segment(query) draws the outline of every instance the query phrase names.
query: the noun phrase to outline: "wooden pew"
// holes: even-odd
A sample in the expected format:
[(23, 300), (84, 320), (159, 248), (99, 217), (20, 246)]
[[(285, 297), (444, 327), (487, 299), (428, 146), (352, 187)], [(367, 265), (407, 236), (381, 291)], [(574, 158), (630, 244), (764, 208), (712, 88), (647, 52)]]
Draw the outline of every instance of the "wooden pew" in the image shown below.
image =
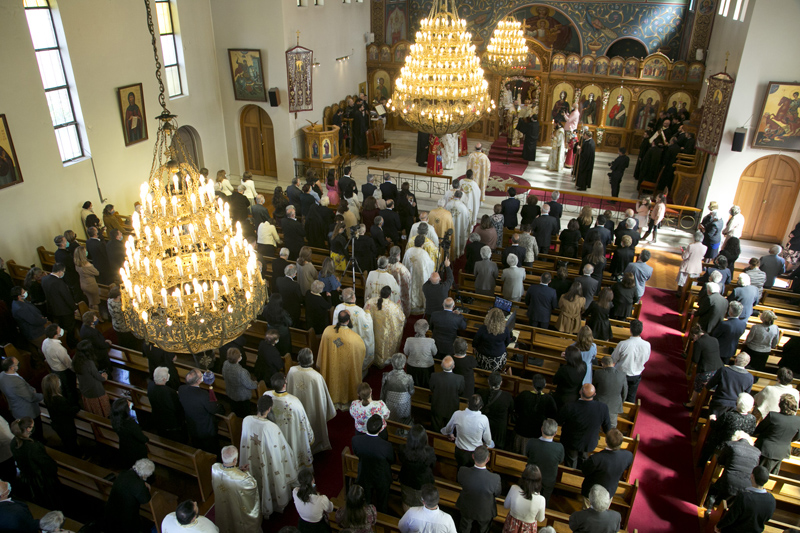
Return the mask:
[[(48, 455), (55, 460), (58, 465), (58, 476), (62, 484), (83, 493), (94, 497), (104, 502), (108, 499), (113, 483), (113, 479), (117, 473), (81, 459), (76, 458), (54, 449), (46, 448)], [(161, 531), (161, 523), (166, 515), (172, 512), (176, 509), (178, 502), (177, 496), (161, 490), (152, 490), (150, 502), (141, 506), (140, 515), (155, 523), (157, 530)]]
[(37, 249), (37, 253), (43, 270), (46, 272), (51, 272), (52, 268), (56, 261), (55, 258), (55, 253), (48, 250), (43, 246), (39, 246)]
[(26, 277), (30, 267), (26, 267), (22, 265), (17, 264), (14, 260), (8, 259), (5, 263), (9, 274), (13, 281), (18, 285), (22, 285)]
[[(43, 508), (31, 502), (25, 502), (29, 509), (34, 519), (40, 520), (48, 513), (52, 511), (44, 508)], [(71, 531), (78, 532), (84, 525), (65, 516), (65, 520), (61, 527), (63, 527), (62, 531)]]
[[(201, 500), (205, 501), (213, 496), (211, 480), (211, 467), (216, 461), (216, 457), (210, 453), (173, 441), (160, 437), (153, 433), (143, 432), (150, 439), (147, 444), (148, 452), (148, 458), (155, 463), (187, 475), (195, 479)], [(119, 437), (113, 429), (109, 420), (85, 411), (80, 411), (75, 418), (78, 435), (83, 437), (114, 448), (119, 448)], [(51, 422), (46, 408), (42, 408), (42, 418), (46, 423)]]

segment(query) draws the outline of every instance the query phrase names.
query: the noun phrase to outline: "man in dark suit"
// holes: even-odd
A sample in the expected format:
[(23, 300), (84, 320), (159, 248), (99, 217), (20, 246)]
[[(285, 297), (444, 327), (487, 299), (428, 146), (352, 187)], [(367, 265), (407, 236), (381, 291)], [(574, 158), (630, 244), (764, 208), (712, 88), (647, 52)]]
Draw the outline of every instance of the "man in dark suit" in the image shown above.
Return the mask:
[(559, 227), (563, 211), (563, 205), (557, 201), (561, 194), (557, 191), (553, 191), (551, 194), (551, 201), (545, 203), (550, 206), (550, 216), (556, 218), (559, 222)]
[(26, 503), (19, 502), (12, 500), (10, 496), (11, 490), (11, 486), (7, 481), (0, 480), (0, 531), (5, 531), (19, 533), (38, 533), (40, 530), (38, 520), (34, 519)]
[(74, 348), (77, 344), (75, 336), (75, 314), (76, 304), (69, 288), (63, 279), (65, 272), (65, 266), (60, 263), (55, 263), (50, 274), (41, 279), (41, 283), (47, 302), (50, 317), (63, 328), (66, 333), (66, 341), (70, 348)]
[(741, 352), (737, 355), (733, 366), (726, 366), (718, 370), (704, 387), (709, 390), (714, 390), (709, 406), (711, 414), (717, 417), (735, 408), (739, 393), (745, 392), (751, 393), (754, 378), (745, 368), (750, 361), (750, 357), (746, 352)]
[(719, 323), (723, 321), (727, 315), (729, 302), (720, 294), (720, 288), (718, 284), (713, 282), (707, 282), (704, 287), (706, 298), (699, 298), (698, 309), (695, 314), (702, 329), (708, 333), (712, 333)]
[(374, 176), (370, 174), (367, 177), (367, 183), (363, 184), (361, 188), (363, 199), (364, 200), (369, 197), (373, 196), (378, 187), (374, 185)]
[(355, 258), (358, 262), (358, 264), (364, 274), (368, 273), (376, 268), (376, 261), (379, 256), (376, 244), (372, 236), (366, 234), (366, 228), (364, 224), (359, 224), (358, 236), (355, 241), (353, 246)]
[(121, 472), (114, 481), (104, 510), (104, 531), (113, 531), (123, 533), (138, 533), (149, 530), (149, 525), (146, 530), (139, 514), (141, 505), (150, 501), (151, 497), (146, 480), (154, 474), (155, 465), (148, 459), (139, 459), (131, 469)]
[(433, 312), (429, 321), (432, 337), (436, 343), (437, 351), (440, 356), (450, 355), (454, 354), (454, 349), (453, 344), (458, 335), (458, 331), (467, 329), (467, 324), (462, 314), (458, 311), (454, 311), (455, 301), (449, 297), (443, 301), (443, 310)]
[(431, 427), (437, 432), (446, 425), (454, 413), (459, 409), (459, 397), (464, 394), (465, 383), (464, 376), (453, 373), (454, 361), (452, 357), (448, 355), (442, 359), (442, 371), (434, 373), (430, 378), (429, 384), (431, 392)]
[(556, 235), (560, 229), (560, 225), (559, 220), (549, 214), (550, 207), (548, 203), (542, 206), (542, 214), (534, 220), (532, 226), (532, 231), (537, 243), (538, 248), (540, 253), (546, 254), (550, 253), (550, 248), (553, 235)]
[[(380, 215), (383, 219), (383, 224), (382, 228), (386, 237), (391, 240), (392, 245), (398, 245), (400, 242), (400, 234), (402, 226), (399, 215), (394, 210), (394, 200), (386, 200), (386, 209), (380, 210)], [(381, 188), (386, 184), (384, 183)]]
[(480, 252), (484, 245), (480, 239), (480, 235), (476, 233), (471, 233), (469, 236), (469, 241), (466, 246), (464, 251), (466, 258), (466, 264), (464, 269), (466, 273), (474, 274), (474, 268), (476, 263), (482, 259)]
[(604, 252), (614, 240), (614, 237), (609, 229), (605, 227), (606, 221), (606, 217), (603, 215), (599, 215), (596, 220), (596, 226), (588, 230), (584, 239), (583, 250), (584, 255), (590, 252), (594, 241), (599, 241), (603, 244)]
[(82, 324), (79, 331), (82, 342), (86, 341), (90, 342), (97, 369), (101, 372), (105, 371), (111, 373), (112, 368), (108, 355), (111, 345), (111, 341), (104, 336), (97, 328), (99, 322), (99, 318), (97, 312), (91, 310), (84, 313), (81, 318)]
[(622, 236), (627, 235), (631, 237), (634, 247), (638, 244), (640, 237), (638, 226), (638, 220), (633, 217), (633, 211), (629, 209), (626, 213), (630, 212), (630, 215), (619, 223), (614, 233), (616, 246), (620, 246)]
[(520, 233), (515, 233), (512, 237), (510, 246), (506, 247), (501, 254), (503, 268), (508, 265), (507, 259), (509, 255), (513, 254), (518, 257), (518, 262), (517, 264), (521, 266), (525, 261), (527, 252), (525, 248), (520, 245)]
[(370, 231), (371, 235), (376, 247), (376, 253), (378, 256), (385, 255), (387, 250), (392, 244), (387, 240), (383, 229), (384, 219), (380, 216), (376, 216)]
[(297, 267), (293, 264), (289, 264), (284, 270), (284, 276), (277, 279), (276, 286), (276, 290), (281, 294), (284, 308), (289, 314), (295, 327), (300, 324), (301, 305), (304, 300), (304, 296), (296, 279), (297, 271)]
[(591, 488), (589, 495), (589, 501), (590, 507), (572, 514), (569, 519), (569, 527), (573, 533), (615, 533), (621, 528), (621, 516), (619, 512), (609, 509), (612, 497), (604, 487), (596, 485)]
[(106, 248), (103, 242), (98, 237), (98, 231), (96, 227), (92, 226), (87, 229), (88, 238), (85, 246), (92, 264), (99, 271), (98, 283), (103, 284), (108, 284), (112, 281), (111, 270), (108, 259)]
[(67, 284), (74, 295), (81, 295), (79, 275), (75, 269), (74, 260), (74, 251), (67, 248), (68, 243), (66, 238), (62, 235), (58, 235), (53, 239), (57, 247), (55, 254), (55, 262), (63, 264), (66, 270), (64, 280)]
[(588, 498), (591, 487), (597, 484), (603, 486), (611, 494), (615, 494), (619, 482), (624, 472), (632, 465), (633, 455), (630, 451), (621, 449), (623, 442), (623, 434), (615, 428), (608, 431), (606, 435), (606, 449), (591, 455), (584, 462), (581, 469), (584, 475), (581, 492), (588, 503)]
[(296, 177), (292, 179), (291, 185), (286, 188), (286, 194), (289, 200), (290, 204), (299, 210), (301, 204), (300, 197), (302, 192), (299, 186), (300, 179)]
[(553, 277), (549, 272), (545, 272), (541, 275), (539, 284), (531, 284), (525, 295), (525, 302), (528, 307), (527, 313), (530, 325), (533, 327), (548, 329), (550, 325), (550, 320), (553, 310), (558, 307), (558, 301), (555, 289), (548, 286)]
[(166, 367), (156, 367), (154, 374), (154, 381), (148, 380), (148, 396), (152, 409), (152, 414), (157, 433), (162, 437), (186, 444), (185, 415), (177, 392), (166, 384), (170, 378), (170, 370)]
[(520, 207), (520, 201), (515, 198), (516, 194), (515, 188), (511, 187), (508, 191), (508, 198), (501, 202), (502, 213), (504, 217), (504, 224), (505, 228), (512, 230), (518, 226), (518, 214)]
[(534, 464), (539, 467), (542, 477), (542, 496), (548, 501), (554, 489), (558, 471), (558, 465), (564, 461), (565, 453), (563, 445), (559, 442), (553, 441), (559, 427), (555, 419), (546, 418), (541, 427), (541, 437), (529, 439), (525, 451), (529, 464)]
[(753, 313), (753, 307), (759, 303), (759, 292), (756, 286), (751, 285), (750, 276), (746, 273), (741, 273), (738, 278), (738, 286), (728, 295), (728, 302), (736, 301), (742, 304), (742, 311), (739, 318), (746, 322)]
[(594, 450), (598, 443), (600, 430), (606, 433), (611, 429), (608, 408), (605, 404), (594, 400), (596, 395), (596, 390), (593, 385), (587, 383), (582, 386), (579, 400), (564, 405), (559, 414), (559, 420), (562, 426), (561, 442), (565, 450), (565, 466), (573, 468), (580, 468), (590, 452)]
[[(442, 280), (439, 272), (434, 271), (428, 280), (423, 284), (422, 291), (425, 298), (425, 316), (429, 317), (435, 312), (443, 309), (443, 303), (449, 292), (453, 284), (454, 280), (449, 258), (445, 258), (444, 263), (445, 269), (444, 280)], [(417, 239), (421, 238), (418, 234)]]
[(384, 174), (384, 182), (380, 184), (380, 188), (382, 196), (382, 198), (387, 202), (387, 206), (389, 200), (395, 200), (397, 196), (398, 192), (397, 186), (391, 182), (391, 176), (388, 174)]
[(728, 319), (721, 322), (715, 327), (711, 335), (718, 340), (720, 356), (723, 362), (726, 363), (735, 355), (739, 341), (746, 328), (747, 320), (739, 318), (742, 312), (743, 305), (736, 301), (728, 303)]
[(759, 424), (753, 434), (757, 438), (755, 446), (761, 450), (760, 466), (767, 468), (770, 473), (778, 474), (782, 460), (790, 457), (791, 443), (800, 440), (800, 418), (796, 417), (798, 405), (795, 397), (788, 393), (781, 396), (778, 403), (779, 412), (771, 411)]
[(350, 175), (351, 171), (350, 165), (343, 168), (343, 176), (339, 177), (338, 186), (339, 193), (341, 198), (349, 199), (353, 197), (353, 195), (357, 193), (357, 187), (355, 182)]
[(290, 253), (288, 248), (281, 248), (279, 252), (279, 258), (267, 258), (272, 261), (272, 276), (270, 284), (271, 293), (275, 291), (277, 286), (277, 279), (284, 276), (285, 267), (291, 264), (288, 259)]
[(106, 244), (106, 249), (110, 270), (110, 274), (117, 283), (120, 279), (119, 271), (122, 267), (126, 258), (125, 247), (123, 240), (123, 235), (121, 231), (117, 229), (112, 229), (110, 233), (110, 239)]
[(724, 223), (722, 219), (718, 217), (717, 211), (718, 207), (717, 202), (709, 202), (710, 213), (702, 219), (699, 229), (704, 233), (704, 237), (702, 243), (708, 247), (705, 256), (706, 259), (714, 259), (718, 254), (720, 246), (722, 229)]
[(616, 428), (618, 415), (623, 412), (623, 404), (628, 393), (628, 387), (626, 375), (622, 372), (616, 370), (614, 361), (612, 357), (607, 356), (602, 358), (601, 363), (602, 368), (593, 372), (593, 384), (595, 385), (597, 396), (596, 400), (606, 405), (609, 411), (610, 427)]
[(374, 414), (368, 420), (366, 426), (367, 434), (357, 433), (351, 440), (353, 452), (359, 459), (358, 468), (358, 473), (356, 481), (364, 490), (367, 502), (372, 502), (374, 497), (375, 504), (379, 512), (387, 512), (389, 491), (392, 481), (391, 467), (395, 460), (393, 445), (378, 436), (384, 423), (380, 415)]
[(460, 533), (470, 533), (473, 522), (477, 522), (479, 533), (488, 533), (492, 522), (497, 513), (495, 498), (501, 494), (502, 488), (501, 479), (498, 474), (491, 472), (485, 467), (489, 460), (489, 450), (484, 446), (479, 446), (473, 451), (474, 467), (462, 466), (458, 472), (457, 480), (462, 488), (456, 503), (461, 515), (459, 526)]
[(282, 222), (282, 227), (285, 243), (290, 253), (289, 260), (296, 260), (299, 254), (300, 249), (305, 245), (305, 231), (303, 226), (296, 218), (296, 210), (286, 208), (286, 216)]
[(316, 335), (320, 337), (325, 328), (330, 324), (330, 318), (332, 305), (330, 296), (321, 293), (325, 289), (323, 281), (316, 280), (311, 283), (310, 289), (306, 293), (304, 297), (304, 304), (306, 312), (305, 319), (307, 328), (313, 328)]
[(194, 369), (186, 375), (186, 383), (179, 388), (178, 392), (180, 401), (184, 411), (188, 430), (192, 445), (217, 456), (220, 450), (217, 435), (217, 423), (214, 415), (224, 413), (224, 408), (215, 401), (210, 400), (209, 391), (200, 388), (200, 384), (203, 380), (203, 373), (198, 369)]
[(574, 279), (582, 285), (582, 294), (585, 299), (585, 309), (588, 309), (589, 305), (592, 303), (594, 295), (599, 291), (600, 285), (600, 281), (591, 276), (594, 272), (593, 265), (588, 263), (583, 266), (583, 275), (577, 277)]
[(243, 231), (246, 235), (248, 232), (248, 228), (250, 229), (249, 233), (252, 233), (252, 226), (248, 221), (250, 203), (247, 197), (243, 194), (247, 187), (241, 184), (228, 196), (228, 201), (230, 208), (230, 216), (234, 226), (237, 221), (241, 223)]
[(775, 512), (776, 504), (774, 496), (763, 488), (769, 478), (769, 473), (766, 468), (759, 466), (752, 470), (751, 481), (752, 486), (738, 493), (724, 515), (715, 528), (719, 533), (761, 533), (764, 529), (766, 524)]

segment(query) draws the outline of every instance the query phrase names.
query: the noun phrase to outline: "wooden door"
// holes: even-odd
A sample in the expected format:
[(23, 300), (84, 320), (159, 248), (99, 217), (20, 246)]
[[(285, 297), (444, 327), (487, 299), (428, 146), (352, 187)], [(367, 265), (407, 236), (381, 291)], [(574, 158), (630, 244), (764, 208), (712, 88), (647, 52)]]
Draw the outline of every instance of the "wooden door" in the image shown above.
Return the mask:
[(242, 137), (245, 169), (257, 175), (263, 175), (277, 177), (277, 168), (275, 151), (274, 130), (272, 122), (269, 116), (261, 107), (254, 105), (247, 105), (243, 111), (241, 117), (241, 131)]
[(746, 220), (742, 238), (772, 243), (780, 242), (784, 235), (800, 188), (800, 165), (793, 159), (785, 156), (771, 155), (757, 160), (750, 164), (741, 175), (734, 203), (739, 206)]

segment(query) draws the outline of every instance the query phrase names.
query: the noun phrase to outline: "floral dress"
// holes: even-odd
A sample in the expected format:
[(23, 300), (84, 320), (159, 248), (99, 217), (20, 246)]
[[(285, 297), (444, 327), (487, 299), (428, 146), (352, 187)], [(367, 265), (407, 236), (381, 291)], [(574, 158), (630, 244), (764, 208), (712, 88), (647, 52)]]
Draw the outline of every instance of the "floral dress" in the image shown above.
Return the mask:
[(382, 432), (386, 427), (386, 421), (389, 417), (391, 413), (389, 409), (382, 400), (372, 401), (366, 406), (363, 405), (361, 400), (356, 400), (351, 403), (349, 411), (355, 422), (355, 427), (358, 432), (363, 433), (367, 433), (366, 427), (368, 419), (375, 414), (380, 415), (383, 419)]

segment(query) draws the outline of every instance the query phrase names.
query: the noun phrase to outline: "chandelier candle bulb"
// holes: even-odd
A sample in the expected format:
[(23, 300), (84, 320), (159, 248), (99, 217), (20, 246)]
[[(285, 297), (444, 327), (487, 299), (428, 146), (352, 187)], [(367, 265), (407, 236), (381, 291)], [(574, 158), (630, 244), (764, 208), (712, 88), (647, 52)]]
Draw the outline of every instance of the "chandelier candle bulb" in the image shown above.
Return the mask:
[(167, 204), (166, 198), (162, 196), (160, 202), (162, 210), (162, 216), (166, 217), (167, 215), (166, 202)]
[(184, 277), (183, 264), (181, 257), (177, 257), (176, 260), (176, 265), (179, 273), (179, 277)]
[(243, 288), (242, 283), (242, 275), (241, 271), (237, 269), (236, 273), (238, 284), (240, 290)]
[[(172, 196), (171, 201), (173, 213), (173, 216), (178, 217), (177, 200), (178, 200), (176, 196)], [(177, 187), (177, 177), (176, 179), (176, 189)]]
[(162, 287), (161, 291), (160, 292), (162, 299), (162, 304), (165, 310), (168, 308), (168, 304), (167, 293), (166, 289)]
[(154, 230), (159, 243), (159, 247), (163, 247), (162, 234), (162, 232), (159, 226), (155, 226)]
[(226, 295), (229, 295), (229, 286), (228, 279), (226, 275), (223, 275), (222, 278), (223, 285), (225, 292)]
[(146, 287), (146, 288), (145, 292), (148, 299), (148, 301), (151, 307), (154, 306), (153, 292), (152, 291), (151, 287)]
[[(177, 174), (173, 174), (172, 179), (173, 177), (174, 192), (178, 193), (179, 189), (179, 180)], [(173, 196), (173, 204), (175, 203), (175, 199)]]
[(198, 259), (196, 253), (192, 253), (191, 258), (193, 268), (193, 272), (196, 274), (199, 272), (198, 267)]
[(197, 200), (196, 196), (193, 192), (190, 196), (190, 200), (192, 205), (192, 213), (196, 213), (197, 211)]
[(212, 287), (213, 287), (214, 301), (218, 301), (219, 299), (219, 285), (217, 281), (214, 281)]
[(156, 259), (156, 266), (159, 273), (159, 276), (162, 281), (164, 280), (164, 275), (162, 267), (162, 263), (160, 259)]
[(213, 250), (209, 252), (209, 256), (211, 264), (212, 269), (216, 270), (216, 256), (214, 251)]
[(225, 259), (225, 264), (228, 265), (230, 264), (230, 260), (229, 256), (230, 252), (228, 245), (226, 244), (223, 250), (224, 251)]

